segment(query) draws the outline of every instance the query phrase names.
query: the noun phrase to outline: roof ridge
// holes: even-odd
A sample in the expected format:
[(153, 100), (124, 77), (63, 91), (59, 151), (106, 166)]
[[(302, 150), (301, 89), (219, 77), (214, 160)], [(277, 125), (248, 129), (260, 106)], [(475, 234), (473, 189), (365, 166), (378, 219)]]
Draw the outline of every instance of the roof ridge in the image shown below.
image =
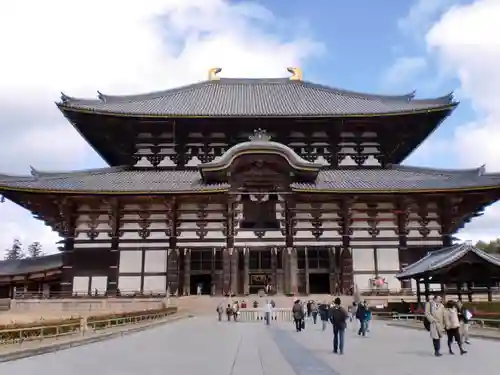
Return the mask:
[(482, 166), (475, 168), (460, 169), (444, 168), (436, 168), (420, 166), (416, 166), (396, 164), (392, 164), (387, 166), (387, 167), (395, 170), (406, 171), (420, 172), (427, 173), (454, 174), (452, 175), (468, 175), (472, 174), (478, 176), (484, 175), (484, 166)]
[(77, 176), (83, 174), (97, 174), (118, 172), (122, 171), (127, 170), (128, 166), (118, 166), (98, 168), (85, 169), (81, 170), (59, 171), (46, 171), (38, 170), (31, 166), (31, 176), (37, 179), (40, 178), (60, 178)]

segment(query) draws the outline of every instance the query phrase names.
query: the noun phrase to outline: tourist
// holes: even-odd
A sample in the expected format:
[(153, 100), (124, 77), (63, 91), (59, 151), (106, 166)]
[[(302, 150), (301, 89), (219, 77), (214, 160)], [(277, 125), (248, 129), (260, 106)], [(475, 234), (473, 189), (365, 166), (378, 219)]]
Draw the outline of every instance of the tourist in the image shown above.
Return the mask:
[(230, 304), (228, 304), (226, 310), (227, 320), (229, 321), (231, 320), (231, 316), (233, 316), (233, 309)]
[(218, 320), (221, 321), (222, 319), (222, 317), (224, 310), (221, 303), (217, 307), (216, 311), (218, 315)]
[(461, 325), (460, 323), (460, 334), (462, 341), (462, 343), (470, 344), (469, 337), (469, 327), (470, 319), (472, 318), (472, 314), (469, 310), (464, 307), (462, 302), (458, 301), (457, 303), (458, 315)]
[(441, 339), (443, 336), (445, 325), (444, 318), (445, 310), (440, 296), (435, 296), (432, 301), (427, 302), (425, 306), (425, 317), (428, 322), (430, 335), (433, 341), (434, 353), (438, 357), (442, 355), (440, 351), (441, 345)]
[(365, 329), (367, 333), (370, 332), (370, 325), (372, 317), (372, 315), (370, 307), (367, 302), (368, 301), (364, 301), (365, 311)]
[(304, 312), (304, 308), (300, 302), (300, 300), (296, 300), (292, 308), (292, 312), (296, 329), (297, 332), (301, 332), (304, 327), (304, 319), (305, 315)]
[(333, 327), (333, 335), (334, 333), (333, 342), (333, 352), (338, 353), (342, 355), (344, 351), (344, 339), (346, 326), (346, 322), (348, 318), (348, 315), (346, 311), (341, 305), (341, 301), (339, 297), (335, 298), (333, 306), (329, 309), (329, 313), (328, 313), (330, 321)]
[(306, 305), (307, 315), (307, 317), (310, 317), (311, 315), (311, 301), (308, 301)]
[(328, 318), (328, 312), (329, 308), (328, 304), (324, 301), (318, 306), (318, 310), (322, 324), (322, 329), (323, 331), (326, 329)]
[(317, 321), (318, 309), (317, 305), (315, 301), (311, 301), (310, 310), (311, 308), (311, 313), (314, 325)]
[(235, 301), (233, 304), (232, 308), (233, 312), (233, 321), (235, 321), (235, 323), (238, 319), (240, 314), (240, 309), (238, 301)]
[(451, 347), (454, 339), (460, 350), (460, 354), (468, 353), (463, 349), (459, 331), (460, 327), (460, 323), (458, 315), (458, 311), (456, 305), (453, 301), (447, 301), (446, 306), (444, 313), (444, 322), (445, 328), (447, 335), (447, 341), (449, 352), (452, 356), (454, 353)]
[(364, 303), (359, 303), (357, 308), (356, 311), (356, 317), (359, 322), (359, 324), (358, 335), (362, 336), (366, 336), (366, 320), (367, 316), (366, 311), (367, 311), (366, 306)]
[(265, 319), (266, 325), (270, 325), (271, 317), (271, 315), (273, 308), (270, 302), (268, 301), (266, 301), (265, 308)]

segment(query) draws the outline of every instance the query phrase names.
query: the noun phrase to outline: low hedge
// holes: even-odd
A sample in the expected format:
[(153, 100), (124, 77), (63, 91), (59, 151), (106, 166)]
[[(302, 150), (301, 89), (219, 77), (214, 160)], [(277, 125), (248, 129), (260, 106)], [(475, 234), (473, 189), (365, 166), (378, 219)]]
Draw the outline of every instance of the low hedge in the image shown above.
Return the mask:
[(71, 317), (71, 318), (55, 320), (56, 319), (47, 320), (43, 320), (32, 322), (15, 323), (15, 322), (3, 325), (0, 325), (0, 331), (6, 330), (23, 329), (54, 326), (67, 325), (75, 324), (80, 322), (80, 317)]
[(43, 337), (54, 336), (65, 334), (72, 334), (80, 331), (80, 318), (67, 318), (69, 319), (55, 320), (43, 320), (35, 322), (23, 323), (12, 323), (4, 325), (0, 325), (0, 343), (6, 343), (42, 339)]
[[(164, 315), (166, 316), (175, 314), (177, 311), (177, 307), (165, 307), (167, 308), (154, 309), (142, 310), (130, 312), (125, 312), (91, 316), (87, 317), (87, 324), (94, 324), (94, 329), (100, 329), (105, 328), (111, 326), (119, 325), (119, 319), (126, 319), (143, 317), (157, 315)], [(109, 321), (114, 320), (109, 323), (105, 321)]]

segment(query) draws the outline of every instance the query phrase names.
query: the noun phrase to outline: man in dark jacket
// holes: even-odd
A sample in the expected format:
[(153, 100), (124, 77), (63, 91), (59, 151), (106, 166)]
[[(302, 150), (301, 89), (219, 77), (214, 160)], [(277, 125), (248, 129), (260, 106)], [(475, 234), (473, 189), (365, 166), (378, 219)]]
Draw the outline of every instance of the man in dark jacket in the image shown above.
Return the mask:
[(299, 300), (296, 300), (292, 308), (292, 312), (296, 329), (297, 333), (301, 331), (303, 327), (304, 315), (304, 308), (302, 304), (301, 304)]
[(344, 340), (346, 325), (346, 321), (348, 317), (347, 311), (341, 306), (341, 301), (338, 297), (334, 300), (334, 304), (329, 310), (329, 319), (333, 326), (333, 332), (334, 336), (333, 341), (333, 352), (336, 353), (343, 354), (344, 350)]
[(324, 331), (326, 328), (329, 317), (329, 308), (328, 303), (327, 305), (325, 301), (318, 306), (318, 310), (322, 324), (322, 330)]

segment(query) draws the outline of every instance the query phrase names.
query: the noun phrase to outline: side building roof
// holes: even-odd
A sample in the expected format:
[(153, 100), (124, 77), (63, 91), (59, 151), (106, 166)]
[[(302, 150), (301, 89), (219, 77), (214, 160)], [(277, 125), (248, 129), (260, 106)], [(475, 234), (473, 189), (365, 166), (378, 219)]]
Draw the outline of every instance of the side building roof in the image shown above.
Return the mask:
[(56, 254), (52, 255), (48, 255), (34, 258), (30, 258), (15, 260), (8, 260), (0, 261), (0, 276), (11, 276), (24, 275), (32, 273), (43, 272), (60, 268), (63, 266), (62, 258), (62, 254)]
[(432, 99), (414, 99), (414, 93), (396, 96), (361, 93), (334, 88), (306, 81), (284, 78), (264, 79), (220, 78), (162, 91), (137, 95), (115, 96), (98, 93), (98, 99), (79, 99), (62, 94), (61, 101), (57, 104), (62, 111), (76, 111), (106, 114), (115, 114), (142, 117), (346, 117), (360, 115), (376, 115), (409, 114), (420, 112), (446, 110), (454, 108), (457, 104), (451, 94)]
[[(71, 172), (42, 172), (33, 170), (31, 176), (20, 176), (0, 175), (0, 191), (46, 192), (76, 194), (125, 194), (214, 193), (227, 191), (230, 186), (224, 182), (209, 184), (204, 183), (199, 170), (151, 170), (126, 167), (113, 167), (92, 170)], [(388, 193), (436, 192), (441, 191), (494, 189), (500, 187), (500, 174), (485, 173), (483, 168), (464, 170), (445, 170), (394, 165), (383, 169), (323, 169), (319, 171), (315, 182), (307, 183), (291, 183), (292, 190), (299, 192), (375, 193), (381, 194)]]
[(446, 247), (436, 251), (429, 252), (425, 257), (403, 269), (401, 273), (397, 274), (396, 277), (401, 280), (419, 277), (422, 275), (427, 275), (449, 266), (463, 258), (468, 254), (472, 253), (487, 263), (497, 267), (500, 269), (500, 258), (491, 255), (481, 250), (469, 243), (460, 243), (450, 247)]

